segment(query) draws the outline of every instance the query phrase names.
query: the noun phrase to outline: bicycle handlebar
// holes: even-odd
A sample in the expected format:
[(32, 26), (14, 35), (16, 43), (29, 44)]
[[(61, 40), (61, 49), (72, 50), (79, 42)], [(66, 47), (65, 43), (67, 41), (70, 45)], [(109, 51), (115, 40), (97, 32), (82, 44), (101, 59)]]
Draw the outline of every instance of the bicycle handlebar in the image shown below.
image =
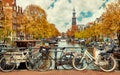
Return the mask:
[(67, 48), (64, 47), (59, 50), (65, 50)]

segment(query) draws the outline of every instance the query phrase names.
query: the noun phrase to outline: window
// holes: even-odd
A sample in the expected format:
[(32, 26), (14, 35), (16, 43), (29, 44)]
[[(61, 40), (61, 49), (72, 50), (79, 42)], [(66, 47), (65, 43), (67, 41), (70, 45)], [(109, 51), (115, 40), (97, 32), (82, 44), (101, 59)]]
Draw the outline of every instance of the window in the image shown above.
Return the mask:
[(13, 12), (13, 17), (16, 17), (16, 12)]
[(6, 3), (7, 8), (9, 5), (9, 3)]
[(16, 10), (16, 6), (14, 6), (13, 9)]

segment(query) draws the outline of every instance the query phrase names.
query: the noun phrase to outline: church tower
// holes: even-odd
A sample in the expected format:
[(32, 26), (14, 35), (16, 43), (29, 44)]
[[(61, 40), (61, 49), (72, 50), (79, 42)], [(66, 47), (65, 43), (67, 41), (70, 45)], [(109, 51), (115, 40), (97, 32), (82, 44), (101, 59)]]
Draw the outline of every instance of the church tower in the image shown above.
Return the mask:
[(72, 21), (72, 25), (76, 25), (76, 18), (75, 14), (76, 16), (75, 8), (73, 8), (73, 14)]
[(71, 28), (67, 31), (67, 36), (69, 37), (73, 37), (74, 39), (75, 35), (75, 31), (76, 33), (79, 29), (78, 26), (76, 22), (76, 12), (74, 7), (73, 9), (73, 11), (72, 16), (73, 14), (72, 19), (72, 24)]

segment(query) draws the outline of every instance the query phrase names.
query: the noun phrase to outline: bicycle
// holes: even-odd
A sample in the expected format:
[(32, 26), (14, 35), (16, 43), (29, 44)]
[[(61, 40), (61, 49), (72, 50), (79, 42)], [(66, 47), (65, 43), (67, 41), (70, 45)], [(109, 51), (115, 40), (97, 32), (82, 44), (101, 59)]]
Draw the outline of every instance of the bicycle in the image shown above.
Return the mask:
[(14, 59), (15, 57), (13, 53), (12, 54), (12, 50), (8, 52), (4, 52), (3, 55), (3, 56), (0, 60), (0, 70), (4, 72), (9, 72), (13, 70), (15, 69), (13, 68), (15, 68), (17, 64), (15, 64), (16, 60)]
[[(72, 52), (68, 52), (70, 53), (64, 51), (65, 49), (65, 47), (64, 47), (59, 50), (62, 50), (59, 60), (55, 61), (55, 65), (58, 65), (56, 66), (60, 65), (65, 69), (73, 69), (72, 62), (73, 57), (73, 53)], [(45, 71), (49, 70), (52, 64), (52, 60), (56, 60), (55, 59), (51, 57), (48, 53), (49, 53), (49, 49), (51, 48), (48, 48), (42, 47), (40, 51), (43, 55), (42, 56), (44, 57), (40, 58), (44, 60), (42, 60), (44, 64), (42, 64), (39, 68), (38, 70), (41, 71)], [(44, 62), (45, 62), (46, 63), (44, 63)], [(46, 64), (47, 63), (49, 64)]]
[(39, 50), (39, 51), (41, 54), (40, 58), (41, 66), (38, 67), (38, 71), (47, 71), (50, 67), (52, 64), (52, 62), (49, 58), (48, 60), (49, 57), (48, 56), (50, 52), (49, 50), (50, 48), (49, 47), (45, 47), (41, 46)]
[[(13, 50), (6, 53), (6, 51), (3, 55), (3, 56), (0, 60), (0, 70), (4, 72), (8, 72), (12, 71), (16, 68), (18, 68), (18, 67), (21, 62), (25, 62), (26, 68), (29, 70), (37, 70), (38, 68), (41, 64), (39, 63), (41, 63), (40, 60), (41, 54), (40, 53), (36, 54), (31, 54), (34, 52), (29, 50), (23, 51), (21, 51), (21, 55), (19, 56), (18, 57), (15, 53), (14, 54), (15, 50), (14, 48)], [(19, 52), (18, 50), (17, 52)]]
[[(67, 48), (64, 47), (60, 49), (62, 50), (62, 53), (61, 53), (59, 61), (56, 62), (56, 64), (61, 65), (63, 69), (65, 69), (65, 70), (70, 70), (70, 69), (73, 69), (73, 66), (72, 66), (72, 60), (74, 56), (74, 54), (76, 52), (70, 51), (71, 49), (68, 49), (69, 51), (67, 51)], [(73, 49), (72, 49), (73, 50)], [(66, 51), (65, 51), (66, 50)]]
[(77, 70), (85, 70), (90, 63), (92, 62), (96, 65), (99, 66), (100, 69), (106, 72), (108, 72), (112, 71), (116, 68), (116, 64), (117, 64), (115, 59), (112, 55), (112, 54), (114, 50), (113, 48), (111, 49), (110, 49), (106, 51), (103, 50), (105, 49), (97, 49), (100, 50), (100, 51), (97, 56), (97, 57), (92, 56), (88, 51), (87, 48), (84, 52), (83, 50), (83, 53), (77, 53), (73, 59), (72, 61), (73, 67)]
[(26, 60), (25, 63), (27, 69), (30, 70), (36, 70), (40, 67), (38, 66), (41, 66), (41, 54), (40, 53), (34, 54), (31, 53), (33, 52), (29, 52), (26, 56)]

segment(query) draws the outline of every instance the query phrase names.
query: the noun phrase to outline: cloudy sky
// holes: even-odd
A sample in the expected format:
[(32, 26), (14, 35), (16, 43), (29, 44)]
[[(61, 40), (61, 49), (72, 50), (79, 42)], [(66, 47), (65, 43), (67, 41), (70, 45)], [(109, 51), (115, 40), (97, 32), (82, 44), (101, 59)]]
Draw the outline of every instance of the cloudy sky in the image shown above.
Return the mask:
[(30, 4), (34, 4), (38, 5), (45, 10), (47, 14), (47, 18), (50, 23), (54, 23), (55, 24), (57, 29), (61, 32), (63, 32), (67, 31), (67, 29), (71, 27), (72, 16), (73, 8), (75, 8), (76, 12), (77, 24), (88, 24), (86, 23), (94, 21), (97, 18), (105, 11), (106, 5), (114, 1), (117, 1), (115, 0), (15, 0), (17, 1), (17, 5), (21, 6), (21, 8), (22, 6), (24, 10), (26, 6)]

